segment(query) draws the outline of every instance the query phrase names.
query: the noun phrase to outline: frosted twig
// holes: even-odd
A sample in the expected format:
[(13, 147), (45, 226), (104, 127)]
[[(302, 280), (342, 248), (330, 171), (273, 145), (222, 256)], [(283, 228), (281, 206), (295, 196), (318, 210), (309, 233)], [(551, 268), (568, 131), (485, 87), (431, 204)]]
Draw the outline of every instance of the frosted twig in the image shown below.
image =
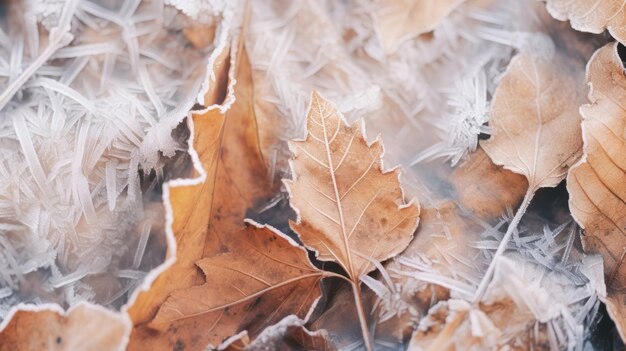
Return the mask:
[(493, 257), (491, 262), (474, 296), (473, 301), (474, 303), (478, 303), (483, 297), (488, 285), (489, 284), (499, 257), (502, 256), (513, 233), (516, 229), (522, 217), (529, 205), (535, 192), (533, 187), (528, 189), (520, 207), (513, 218), (507, 229), (507, 231), (501, 241), (496, 252)]

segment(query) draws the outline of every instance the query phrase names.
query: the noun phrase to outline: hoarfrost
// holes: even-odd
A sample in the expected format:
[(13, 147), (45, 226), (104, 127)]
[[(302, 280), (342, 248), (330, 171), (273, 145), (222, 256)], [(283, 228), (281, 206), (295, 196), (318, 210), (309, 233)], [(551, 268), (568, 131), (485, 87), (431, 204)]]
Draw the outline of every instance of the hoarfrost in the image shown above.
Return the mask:
[[(168, 158), (185, 149), (172, 135), (172, 130), (181, 123), (193, 105), (205, 79), (206, 59), (212, 46), (196, 47), (184, 36), (185, 30), (201, 24), (171, 7), (156, 1), (33, 1), (11, 7), (8, 21), (0, 23), (0, 204), (0, 315), (16, 302), (53, 302), (71, 304), (83, 300), (119, 306), (128, 292), (164, 256), (163, 239), (155, 239), (163, 231), (162, 206), (149, 193), (162, 178), (162, 170)], [(212, 24), (226, 5), (222, 4), (202, 19), (202, 25)], [(143, 259), (150, 249), (150, 241), (155, 242), (157, 259)], [(38, 288), (25, 291), (26, 280)]]

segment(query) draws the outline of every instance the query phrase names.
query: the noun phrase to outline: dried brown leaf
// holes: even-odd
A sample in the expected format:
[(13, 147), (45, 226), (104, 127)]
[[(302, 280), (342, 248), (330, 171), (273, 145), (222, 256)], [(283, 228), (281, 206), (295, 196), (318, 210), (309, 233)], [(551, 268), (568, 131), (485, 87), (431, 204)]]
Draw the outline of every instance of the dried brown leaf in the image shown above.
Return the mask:
[[(288, 294), (298, 290), (291, 286), (273, 291), (273, 299), (261, 302), (261, 291), (249, 281), (242, 280), (234, 270), (232, 276), (223, 276), (216, 280), (215, 270), (206, 270), (208, 266), (243, 249), (240, 242), (250, 243), (240, 237), (247, 235), (264, 236), (273, 243), (267, 246), (252, 246), (264, 255), (275, 246), (290, 246), (284, 238), (268, 229), (244, 229), (243, 220), (250, 209), (267, 200), (273, 191), (258, 144), (256, 120), (254, 114), (250, 66), (245, 52), (241, 51), (236, 64), (229, 54), (219, 53), (214, 64), (216, 71), (214, 84), (227, 81), (223, 76), (228, 67), (236, 80), (233, 105), (218, 106), (192, 114), (193, 148), (190, 152), (196, 153), (200, 164), (193, 181), (173, 181), (166, 189), (172, 214), (171, 230), (176, 240), (176, 261), (157, 278), (149, 290), (140, 294), (129, 310), (135, 325), (129, 349), (144, 349), (148, 346), (156, 350), (183, 347), (187, 350), (202, 349), (208, 344), (218, 345), (225, 338), (243, 329), (256, 330), (285, 314), (298, 313), (303, 317), (317, 296), (315, 290), (322, 273), (313, 274), (306, 294), (300, 297), (302, 304), (296, 311), (286, 311), (287, 307), (279, 308), (282, 301), (290, 299)], [(240, 314), (241, 307), (235, 304), (249, 305), (249, 299), (239, 299), (244, 292), (249, 298), (258, 297), (257, 306), (247, 317)], [(201, 291), (205, 294), (201, 312), (195, 302), (186, 299)], [(227, 94), (209, 90), (209, 95), (217, 99)], [(222, 289), (235, 289), (241, 290), (227, 296)], [(296, 253), (306, 260), (306, 254), (300, 249)], [(222, 286), (224, 281), (230, 281), (234, 286)], [(255, 268), (254, 264), (242, 271), (246, 272)], [(233, 98), (226, 96), (226, 105)], [(285, 276), (276, 276), (274, 282)], [(277, 268), (284, 263), (275, 262)], [(262, 283), (272, 285), (267, 279)]]
[[(211, 213), (215, 183), (211, 181), (203, 181), (203, 176), (215, 174), (218, 167), (215, 161), (218, 157), (219, 143), (214, 142), (219, 139), (224, 122), (224, 116), (217, 110), (211, 110), (203, 114), (194, 114), (192, 118), (191, 129), (193, 133), (193, 152), (197, 153), (199, 161), (203, 167), (200, 172), (197, 168), (191, 176), (199, 180), (193, 185), (188, 185), (184, 182), (173, 181), (163, 189), (169, 197), (169, 204), (173, 218), (167, 222), (176, 240), (175, 263), (159, 274), (158, 278), (154, 281), (150, 290), (139, 294), (134, 304), (130, 307), (129, 312), (135, 324), (144, 323), (152, 319), (159, 307), (172, 291), (188, 287), (204, 281), (194, 262), (204, 257), (204, 248), (208, 230), (212, 219)], [(220, 77), (228, 74), (227, 63), (230, 57), (226, 55), (220, 55), (221, 62), (215, 62), (214, 67), (227, 68), (215, 70), (216, 82), (224, 79)], [(174, 255), (171, 244), (168, 250), (168, 260)], [(241, 215), (239, 221), (244, 221)]]
[(173, 328), (178, 329), (180, 333), (185, 333), (186, 320), (201, 316), (212, 316), (213, 324), (205, 325), (204, 336), (208, 337), (213, 346), (218, 346), (226, 337), (246, 329), (251, 337), (255, 337), (266, 327), (278, 322), (287, 315), (294, 314), (301, 319), (305, 319), (321, 294), (319, 283), (325, 273), (314, 267), (308, 260), (307, 252), (286, 236), (268, 227), (250, 223), (245, 230), (230, 234), (237, 240), (229, 247), (229, 252), (202, 259), (196, 263), (205, 273), (207, 284), (173, 292), (159, 310), (149, 327), (165, 331)]
[(383, 147), (379, 139), (368, 145), (364, 135), (356, 126), (347, 126), (334, 106), (320, 96), (317, 92), (313, 92), (307, 116), (307, 136), (303, 141), (290, 141), (290, 148), (294, 154), (291, 163), (294, 179), (285, 181), (291, 197), (291, 203), (298, 214), (298, 220), (290, 226), (297, 232), (305, 245), (315, 251), (319, 260), (337, 262), (346, 272), (352, 287), (366, 348), (371, 349), (370, 340), (360, 288), (360, 276), (367, 274), (375, 268), (373, 261), (383, 261), (400, 253), (409, 244), (417, 227), (419, 216), (419, 206), (412, 202), (406, 202), (399, 181), (399, 169), (383, 172), (382, 161)]
[(444, 18), (459, 5), (465, 0), (383, 0), (379, 2), (376, 26), (380, 40), (386, 52), (392, 53), (402, 41), (418, 35), (432, 31), (439, 23)]
[(283, 339), (283, 343), (278, 346), (276, 350), (288, 351), (293, 350), (316, 351), (334, 351), (336, 349), (330, 339), (329, 333), (325, 330), (319, 330), (312, 332), (302, 326), (297, 327), (290, 327)]
[(38, 351), (42, 350), (59, 351), (66, 351), (83, 350), (87, 351), (116, 350), (124, 350), (131, 327), (130, 321), (123, 315), (107, 310), (102, 307), (85, 303), (80, 303), (66, 312), (62, 311), (57, 305), (44, 305), (40, 306), (18, 305), (7, 317), (7, 323), (0, 333), (0, 351)]
[(601, 33), (607, 29), (613, 37), (623, 43), (626, 43), (626, 8), (624, 2), (620, 0), (605, 0), (599, 1), (577, 0), (545, 0), (548, 12), (555, 18), (562, 21), (570, 21), (572, 27), (576, 30), (593, 33)]
[(528, 189), (521, 204), (511, 222), (475, 294), (474, 302), (479, 302), (486, 290), (494, 270), (497, 259), (503, 254), (512, 235), (537, 190), (544, 187), (554, 187), (564, 179), (570, 166), (580, 158), (582, 147), (582, 140), (580, 130), (580, 116), (577, 108), (584, 98), (582, 83), (583, 61), (577, 56), (569, 56), (559, 50), (549, 51), (546, 46), (543, 51), (535, 53), (523, 52), (514, 57), (497, 89), (492, 100), (490, 125), (492, 129), (492, 138), (480, 144), (494, 163), (526, 177), (528, 181)]
[(570, 170), (567, 180), (567, 187), (570, 194), (569, 204), (573, 217), (585, 230), (583, 244), (585, 251), (602, 254), (604, 261), (608, 295), (605, 302), (610, 315), (615, 322), (623, 340), (626, 340), (626, 307), (624, 303), (626, 296), (626, 268), (623, 263), (626, 252), (626, 160), (626, 110), (622, 102), (626, 96), (626, 76), (617, 50), (618, 44), (613, 42), (598, 50), (592, 58), (587, 67), (587, 77), (590, 87), (589, 99), (592, 104), (581, 106), (583, 118), (582, 126), (584, 145), (584, 159)]
[(373, 261), (383, 261), (400, 253), (411, 241), (419, 219), (419, 206), (412, 202), (406, 202), (398, 179), (399, 169), (383, 172), (382, 165), (383, 146), (378, 139), (370, 145), (356, 126), (347, 126), (334, 106), (314, 92), (307, 118), (308, 135), (304, 141), (292, 141), (289, 146), (294, 154), (291, 163), (295, 180), (286, 180), (294, 209), (298, 212), (298, 222), (291, 224), (306, 246), (315, 251), (318, 258), (323, 261), (334, 261), (340, 264), (353, 280), (374, 270)]

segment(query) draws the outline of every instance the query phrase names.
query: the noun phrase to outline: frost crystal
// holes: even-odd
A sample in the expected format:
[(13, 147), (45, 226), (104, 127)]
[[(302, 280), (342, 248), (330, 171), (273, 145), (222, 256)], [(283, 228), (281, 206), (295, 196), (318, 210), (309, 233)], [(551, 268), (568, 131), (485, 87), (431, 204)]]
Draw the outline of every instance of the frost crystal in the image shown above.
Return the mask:
[[(588, 326), (594, 323), (599, 303), (598, 297), (605, 293), (602, 265), (599, 257), (590, 256), (582, 258), (582, 252), (575, 245), (575, 238), (579, 235), (577, 226), (571, 221), (556, 227), (543, 224), (543, 230), (539, 225), (545, 221), (532, 217), (523, 222), (510, 245), (510, 251), (497, 262), (495, 275), (481, 304), (487, 306), (512, 301), (516, 314), (530, 316), (517, 322), (493, 321), (498, 327), (500, 332), (511, 337), (521, 336), (527, 322), (532, 320), (536, 329), (545, 328), (547, 338), (554, 349), (582, 350), (587, 337)], [(503, 234), (494, 228), (485, 231), (482, 240), (474, 242), (472, 246), (484, 257), (475, 259), (478, 264), (466, 274), (450, 265), (451, 270), (435, 269), (430, 262), (440, 260), (438, 256), (431, 256), (428, 260), (420, 257), (401, 259), (400, 264), (405, 268), (392, 273), (448, 288), (453, 299), (448, 302), (447, 308), (454, 310), (450, 302), (465, 304), (472, 299), (474, 290)], [(504, 340), (483, 340), (483, 346), (489, 348)], [(452, 250), (438, 252), (443, 257), (454, 255)], [(498, 333), (487, 333), (483, 335), (492, 337)], [(427, 324), (428, 318), (419, 322)], [(389, 302), (380, 302), (391, 307)], [(471, 313), (482, 313), (479, 309)]]
[[(27, 302), (51, 301), (71, 304), (81, 300), (91, 300), (105, 304), (117, 303), (156, 262), (143, 260), (152, 236), (163, 230), (161, 206), (142, 190), (154, 189), (167, 159), (183, 148), (170, 134), (193, 105), (205, 77), (206, 58), (211, 46), (196, 48), (184, 36), (184, 30), (198, 24), (172, 7), (149, 1), (33, 1), (11, 8), (10, 21), (3, 21), (0, 30), (0, 260), (0, 306), (20, 301)], [(20, 285), (32, 278), (40, 291), (24, 296)], [(203, 25), (211, 21), (206, 16)]]
[[(303, 114), (310, 91), (314, 88), (329, 99), (340, 102), (339, 107), (347, 118), (365, 117), (370, 128), (383, 133), (386, 143), (390, 163), (416, 164), (437, 158), (447, 158), (454, 164), (476, 148), (480, 133), (488, 133), (489, 101), (499, 78), (517, 48), (542, 43), (542, 49), (550, 43), (539, 40), (537, 10), (542, 8), (529, 1), (505, 0), (486, 4), (480, 1), (466, 1), (439, 24), (432, 33), (404, 41), (394, 53), (387, 54), (380, 42), (374, 26), (378, 5), (375, 0), (309, 3), (280, 1), (252, 3), (252, 16), (248, 38), (251, 60), (255, 70), (255, 92), (261, 112), (258, 117), (261, 121), (279, 122), (282, 127), (280, 138), (284, 140), (302, 135), (304, 126)], [(286, 169), (285, 161), (277, 164)]]

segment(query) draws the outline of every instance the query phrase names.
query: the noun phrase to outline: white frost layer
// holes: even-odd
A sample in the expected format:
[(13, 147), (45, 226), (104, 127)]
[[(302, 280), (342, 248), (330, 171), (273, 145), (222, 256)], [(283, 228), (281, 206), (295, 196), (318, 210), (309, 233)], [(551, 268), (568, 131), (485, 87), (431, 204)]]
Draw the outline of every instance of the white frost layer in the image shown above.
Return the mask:
[[(163, 230), (162, 207), (150, 203), (142, 189), (154, 189), (141, 183), (152, 173), (157, 175), (153, 182), (161, 181), (165, 159), (184, 148), (170, 135), (193, 105), (205, 78), (206, 58), (211, 48), (194, 48), (184, 35), (184, 29), (197, 24), (171, 6), (149, 1), (112, 1), (101, 3), (82, 0), (44, 2), (33, 0), (13, 9), (8, 20), (0, 21), (0, 92), (10, 91), (10, 98), (0, 112), (0, 273), (0, 318), (7, 306), (20, 301), (74, 303), (85, 299), (108, 305), (121, 297), (158, 261), (147, 265), (142, 261), (152, 234)], [(26, 274), (37, 272), (38, 290), (26, 297), (20, 290)], [(66, 32), (74, 39), (68, 46), (47, 44), (55, 40), (56, 31)]]
[(362, 116), (368, 123), (368, 129), (383, 133), (389, 159), (392, 163), (415, 164), (438, 158), (448, 159), (454, 164), (477, 147), (479, 134), (488, 132), (489, 103), (498, 79), (516, 49), (536, 43), (536, 34), (541, 31), (541, 17), (536, 13), (544, 7), (533, 0), (466, 1), (439, 24), (431, 34), (403, 42), (395, 52), (387, 55), (376, 33), (374, 18), (379, 10), (376, 0), (311, 2), (275, 0), (252, 2), (252, 14), (248, 40), (251, 61), (255, 72), (255, 94), (266, 113), (275, 114), (282, 125), (280, 139), (298, 138), (303, 134), (305, 112), (311, 89), (315, 89), (337, 104), (349, 120)]

